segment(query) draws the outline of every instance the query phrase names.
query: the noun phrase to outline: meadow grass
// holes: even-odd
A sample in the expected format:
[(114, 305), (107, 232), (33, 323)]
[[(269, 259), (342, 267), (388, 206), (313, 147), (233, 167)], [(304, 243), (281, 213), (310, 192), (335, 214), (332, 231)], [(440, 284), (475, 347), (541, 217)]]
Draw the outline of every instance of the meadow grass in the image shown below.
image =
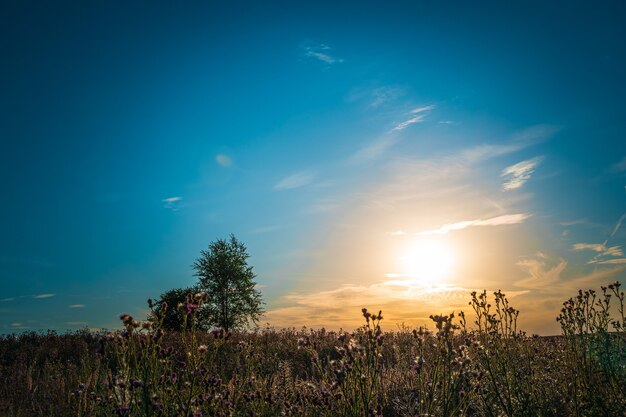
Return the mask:
[(362, 309), (363, 326), (352, 332), (300, 329), (257, 329), (253, 331), (228, 333), (219, 328), (209, 332), (195, 330), (194, 314), (204, 295), (190, 295), (180, 309), (186, 313), (190, 331), (168, 332), (161, 327), (158, 316), (152, 321), (139, 321), (126, 314), (120, 316), (124, 330), (106, 333), (27, 333), (0, 337), (0, 416), (430, 416), (626, 416), (626, 323), (624, 315), (624, 293), (616, 282), (596, 292), (584, 290), (565, 302), (557, 320), (562, 327), (562, 337), (528, 336), (516, 327), (519, 311), (510, 306), (504, 293), (472, 293), (467, 317), (465, 313), (431, 316), (432, 329), (404, 327), (397, 331), (383, 331), (383, 314)]

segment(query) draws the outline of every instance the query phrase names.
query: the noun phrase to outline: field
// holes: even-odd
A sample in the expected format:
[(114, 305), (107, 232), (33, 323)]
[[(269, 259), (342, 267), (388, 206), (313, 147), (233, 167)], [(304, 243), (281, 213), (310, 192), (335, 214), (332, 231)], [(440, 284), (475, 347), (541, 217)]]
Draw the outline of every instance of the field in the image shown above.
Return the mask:
[[(466, 315), (432, 316), (432, 330), (423, 328), (384, 332), (384, 312), (362, 310), (364, 326), (351, 333), (303, 329), (261, 330), (229, 333), (217, 328), (211, 332), (191, 331), (180, 333), (163, 331), (157, 322), (140, 322), (127, 315), (120, 316), (124, 330), (110, 333), (35, 334), (8, 335), (0, 338), (0, 416), (412, 416), (626, 416), (626, 340), (623, 291), (616, 282), (596, 293), (590, 289), (565, 302), (558, 320), (564, 333), (559, 337), (528, 336), (515, 327), (519, 312), (509, 305), (504, 293), (472, 293)], [(190, 321), (194, 321), (194, 309), (184, 305)], [(189, 304), (196, 302), (190, 295)]]

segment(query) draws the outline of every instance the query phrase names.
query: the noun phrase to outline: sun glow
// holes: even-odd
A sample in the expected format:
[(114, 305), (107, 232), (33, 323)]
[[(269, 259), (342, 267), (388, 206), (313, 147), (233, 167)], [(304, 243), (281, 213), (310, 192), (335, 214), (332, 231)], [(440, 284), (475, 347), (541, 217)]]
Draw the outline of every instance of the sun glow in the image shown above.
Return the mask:
[(443, 284), (443, 279), (450, 275), (454, 262), (454, 256), (448, 245), (446, 245), (442, 240), (428, 239), (413, 241), (405, 252), (399, 259), (401, 262), (403, 274), (411, 281), (416, 284), (429, 285), (429, 286)]

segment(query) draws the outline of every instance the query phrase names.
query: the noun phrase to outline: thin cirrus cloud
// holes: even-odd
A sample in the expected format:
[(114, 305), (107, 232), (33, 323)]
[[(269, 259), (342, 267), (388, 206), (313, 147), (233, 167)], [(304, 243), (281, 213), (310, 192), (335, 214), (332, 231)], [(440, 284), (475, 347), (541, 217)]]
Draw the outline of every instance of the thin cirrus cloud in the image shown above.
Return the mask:
[(215, 158), (216, 162), (221, 166), (226, 168), (231, 166), (233, 162), (231, 157), (227, 155), (223, 154), (217, 154)]
[(331, 48), (327, 45), (308, 40), (301, 44), (300, 48), (303, 52), (304, 57), (310, 59), (315, 60), (327, 65), (331, 65), (343, 62), (343, 59), (339, 58), (331, 53)]
[(535, 169), (543, 159), (543, 157), (536, 157), (531, 159), (519, 162), (506, 168), (502, 171), (501, 176), (506, 179), (502, 186), (502, 191), (508, 191), (521, 188), (531, 177), (535, 170)]
[(435, 108), (434, 104), (420, 107), (414, 109), (409, 112), (410, 118), (398, 124), (391, 130), (392, 132), (404, 130), (404, 129), (413, 124), (423, 122), (425, 119), (425, 113)]
[(176, 211), (178, 208), (178, 204), (182, 199), (183, 198), (179, 196), (176, 196), (172, 197), (166, 198), (160, 201), (164, 203), (164, 208), (169, 209)]
[[(552, 261), (545, 256), (539, 253), (536, 257), (523, 259), (515, 264), (527, 273), (527, 277), (515, 282), (515, 286), (533, 290), (538, 290), (556, 293), (572, 292), (579, 288), (590, 287), (599, 285), (613, 279), (619, 274), (625, 270), (626, 266), (619, 266), (595, 269), (589, 273), (577, 276), (563, 276), (568, 265), (567, 261), (561, 258), (556, 261)], [(612, 262), (612, 264), (626, 263), (626, 262)]]
[(53, 297), (57, 294), (51, 293), (45, 293), (43, 294), (36, 294), (32, 296), (33, 298), (38, 299), (44, 299)]
[(371, 94), (371, 100), (369, 104), (369, 107), (376, 109), (387, 103), (395, 100), (395, 99), (403, 94), (403, 90), (398, 87), (383, 86), (374, 89)]
[(84, 308), (87, 306), (83, 304), (73, 304), (68, 306), (70, 308)]
[(400, 132), (413, 124), (423, 122), (426, 118), (426, 113), (436, 107), (433, 105), (429, 105), (425, 106), (419, 107), (408, 112), (410, 118), (397, 124), (387, 133), (377, 140), (361, 148), (354, 153), (350, 159), (352, 162), (359, 163), (371, 160), (377, 158), (400, 141), (400, 137), (394, 133)]
[(372, 109), (377, 109), (389, 103), (393, 102), (398, 98), (405, 94), (405, 89), (399, 86), (385, 85), (384, 86), (374, 87), (368, 86), (355, 88), (347, 95), (346, 100), (349, 102), (365, 101), (368, 107)]
[(589, 250), (598, 253), (593, 258), (587, 261), (587, 264), (607, 264), (609, 265), (626, 264), (626, 259), (620, 246), (607, 246), (606, 243), (600, 244), (578, 243), (573, 245), (572, 248), (575, 251), (582, 251)]
[(572, 249), (576, 251), (591, 250), (599, 253), (604, 256), (624, 256), (620, 246), (616, 246), (608, 247), (604, 244), (577, 243), (573, 245)]
[(516, 263), (517, 266), (526, 271), (528, 276), (514, 283), (519, 287), (531, 289), (544, 289), (549, 288), (560, 282), (562, 273), (564, 272), (568, 264), (566, 260), (560, 258), (556, 265), (549, 265), (546, 261), (545, 255), (539, 253), (536, 258), (531, 258), (523, 259)]
[[(486, 226), (495, 226), (519, 224), (531, 217), (531, 214), (525, 213), (517, 213), (515, 214), (511, 214), (503, 215), (486, 219), (480, 219), (464, 221), (442, 225), (442, 226), (436, 229), (419, 232), (415, 235), (439, 235), (446, 234), (452, 231), (456, 231), (465, 229), (469, 227)], [(394, 234), (403, 234), (403, 232), (394, 232)]]
[(289, 176), (282, 179), (275, 184), (273, 188), (276, 190), (285, 190), (299, 188), (311, 184), (315, 178), (315, 174), (309, 171), (302, 171)]

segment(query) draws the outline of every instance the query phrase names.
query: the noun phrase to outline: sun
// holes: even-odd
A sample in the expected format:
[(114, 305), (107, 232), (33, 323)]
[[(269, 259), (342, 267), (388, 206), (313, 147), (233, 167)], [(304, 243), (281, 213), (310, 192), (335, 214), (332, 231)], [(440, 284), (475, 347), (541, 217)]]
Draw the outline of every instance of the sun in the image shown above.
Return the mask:
[(436, 239), (420, 239), (410, 243), (405, 252), (399, 258), (402, 266), (403, 274), (414, 283), (425, 285), (434, 285), (443, 284), (443, 280), (451, 273), (454, 263), (454, 258), (453, 253), (449, 246), (442, 240)]

